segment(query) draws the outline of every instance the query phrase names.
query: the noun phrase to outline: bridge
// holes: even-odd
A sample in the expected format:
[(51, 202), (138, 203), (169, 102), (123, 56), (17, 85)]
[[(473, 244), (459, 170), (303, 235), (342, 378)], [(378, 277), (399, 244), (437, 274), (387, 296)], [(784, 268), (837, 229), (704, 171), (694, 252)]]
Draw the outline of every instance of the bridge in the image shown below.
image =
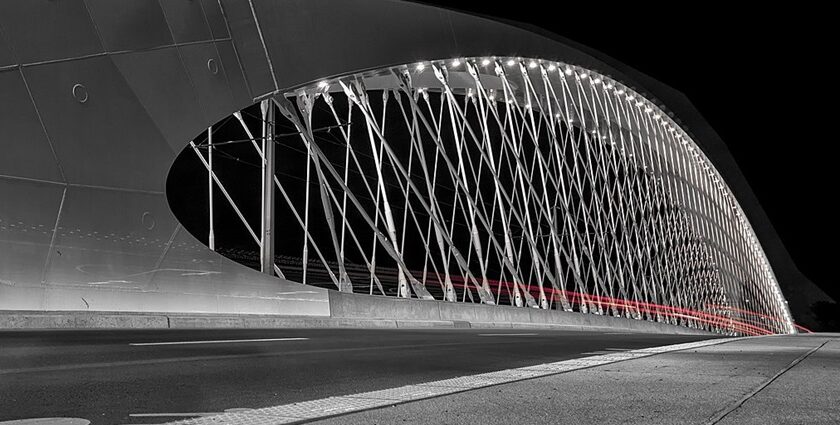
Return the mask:
[[(791, 354), (779, 376), (800, 362), (836, 351), (834, 336), (791, 336), (809, 331), (795, 322), (787, 298), (799, 303), (794, 284), (802, 279), (721, 140), (682, 94), (618, 62), (568, 41), (476, 16), (399, 1), (78, 1), (0, 3), (0, 200), (0, 330), (0, 339), (11, 348), (0, 355), (3, 399), (0, 420), (37, 418), (40, 409), (102, 423), (168, 421), (166, 400), (177, 399), (195, 423), (213, 423), (226, 413), (234, 424), (273, 414), (224, 409), (276, 406), (273, 423), (302, 421), (375, 408), (528, 379), (564, 379), (566, 371), (585, 379), (612, 362), (643, 367), (686, 353), (727, 353), (729, 346), (761, 351), (778, 344)], [(182, 364), (211, 363), (220, 375), (194, 370), (185, 381), (193, 390), (236, 370), (256, 378), (262, 368), (232, 364), (260, 358), (277, 368), (346, 363), (353, 381), (370, 372), (362, 358), (346, 361), (327, 353), (365, 353), (379, 342), (401, 360), (368, 358), (400, 373), (326, 392), (327, 373), (299, 395), (267, 399), (271, 384), (211, 390), (212, 396), (198, 402), (167, 386), (162, 374), (180, 374)], [(91, 370), (105, 389), (109, 364), (121, 370), (114, 378), (129, 385), (144, 372), (150, 377), (103, 409), (74, 410), (73, 405), (100, 406), (89, 394), (67, 395)], [(139, 392), (168, 394), (153, 400), (145, 413), (130, 411)], [(238, 405), (219, 404), (233, 389), (261, 394)], [(404, 413), (370, 413), (351, 420), (391, 422)], [(427, 365), (448, 363), (453, 356), (467, 359), (435, 373)], [(46, 390), (57, 401), (46, 408), (36, 403)], [(305, 362), (282, 363), (279, 356), (309, 355)], [(294, 413), (301, 401), (322, 414)], [(492, 347), (506, 354), (495, 359), (484, 352)], [(774, 362), (755, 376), (778, 372)], [(402, 352), (426, 350), (425, 360)]]

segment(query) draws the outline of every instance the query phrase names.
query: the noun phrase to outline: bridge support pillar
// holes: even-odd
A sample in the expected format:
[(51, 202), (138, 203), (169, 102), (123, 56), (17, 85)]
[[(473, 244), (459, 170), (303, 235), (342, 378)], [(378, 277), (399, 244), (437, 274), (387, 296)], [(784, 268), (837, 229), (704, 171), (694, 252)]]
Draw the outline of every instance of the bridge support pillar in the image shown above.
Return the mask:
[(275, 130), (275, 108), (273, 102), (264, 99), (261, 103), (261, 109), (263, 122), (262, 127), (262, 151), (263, 155), (262, 170), (261, 237), (260, 249), (261, 271), (272, 276), (275, 272), (274, 257), (274, 178), (275, 146), (274, 142)]
[(207, 128), (207, 135), (208, 139), (207, 143), (208, 149), (208, 189), (209, 211), (209, 224), (208, 245), (211, 250), (215, 251), (214, 212), (214, 202), (213, 193), (214, 189), (213, 170), (213, 157), (212, 126)]

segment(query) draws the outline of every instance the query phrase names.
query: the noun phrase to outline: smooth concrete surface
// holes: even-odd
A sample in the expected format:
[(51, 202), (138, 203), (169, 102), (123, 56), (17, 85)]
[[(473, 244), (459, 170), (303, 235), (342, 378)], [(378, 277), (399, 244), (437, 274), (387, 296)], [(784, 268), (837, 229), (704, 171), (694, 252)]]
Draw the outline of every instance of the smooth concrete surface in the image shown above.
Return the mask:
[(840, 423), (840, 339), (840, 335), (835, 334), (835, 339), (819, 349), (797, 366), (779, 377), (770, 385), (752, 397), (739, 408), (732, 411), (719, 423), (728, 425), (741, 424), (758, 424), (774, 422), (781, 423), (835, 424)]
[(496, 386), (323, 420), (318, 424), (465, 424), (494, 423), (701, 424), (838, 424), (840, 418), (840, 334), (813, 334), (807, 335), (748, 338), (700, 348), (673, 352), (545, 377)]
[(629, 334), (535, 330), (413, 329), (304, 329), (118, 330), (0, 331), (0, 422), (30, 418), (55, 417), (81, 417), (97, 425), (160, 423), (232, 409), (257, 408), (377, 390), (589, 356), (612, 349), (628, 350), (710, 339), (703, 336)]
[(519, 308), (510, 306), (461, 303), (454, 303), (432, 300), (406, 299), (329, 291), (330, 313), (332, 317), (338, 317), (395, 320), (405, 319), (456, 322), (468, 322), (474, 327), (561, 327), (580, 330), (593, 329), (616, 330), (653, 333), (690, 334), (709, 334), (704, 331), (662, 323), (590, 314), (585, 314), (555, 310), (544, 310), (532, 308)]
[(606, 316), (529, 308), (397, 298), (326, 291), (329, 300), (317, 315), (284, 315), (184, 313), (60, 311), (0, 311), (0, 329), (60, 329), (115, 328), (132, 329), (161, 328), (184, 329), (207, 328), (412, 328), (521, 328), (620, 331), (670, 334), (709, 335), (709, 332), (674, 325)]
[[(436, 302), (430, 301), (425, 302), (421, 300), (346, 293), (330, 291), (329, 296), (330, 314), (334, 317), (344, 317), (398, 319), (414, 318), (418, 320), (442, 320), (440, 313)], [(469, 308), (470, 304), (460, 304), (459, 307)]]

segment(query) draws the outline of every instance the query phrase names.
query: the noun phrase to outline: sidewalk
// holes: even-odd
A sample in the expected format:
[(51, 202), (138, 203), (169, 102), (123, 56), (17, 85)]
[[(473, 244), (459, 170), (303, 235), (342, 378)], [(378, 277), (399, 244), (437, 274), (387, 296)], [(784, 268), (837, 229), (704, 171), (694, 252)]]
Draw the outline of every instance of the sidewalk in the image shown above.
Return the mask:
[(840, 333), (754, 338), (652, 356), (544, 377), (495, 386), (327, 419), (316, 424), (461, 424), (506, 423), (689, 424), (778, 424), (787, 423), (840, 424)]

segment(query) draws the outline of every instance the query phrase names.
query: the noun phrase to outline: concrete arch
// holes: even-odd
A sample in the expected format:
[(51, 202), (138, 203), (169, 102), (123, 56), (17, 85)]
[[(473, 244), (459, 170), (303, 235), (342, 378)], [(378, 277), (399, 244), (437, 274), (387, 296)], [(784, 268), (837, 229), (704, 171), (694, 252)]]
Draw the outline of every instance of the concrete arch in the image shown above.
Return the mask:
[(322, 78), (430, 59), (494, 54), (560, 60), (613, 77), (670, 110), (722, 174), (743, 207), (784, 290), (804, 281), (722, 142), (683, 95), (604, 56), (571, 42), (479, 17), (416, 4), (388, 0), (202, 1), (183, 2), (82, 0), (56, 2), (20, 0), (0, 3), (0, 121), (2, 125), (0, 168), (0, 310), (68, 310), (300, 314), (329, 315), (326, 291), (271, 279), (216, 255), (182, 229), (165, 202), (165, 175), (188, 140), (204, 128), (258, 100)]

